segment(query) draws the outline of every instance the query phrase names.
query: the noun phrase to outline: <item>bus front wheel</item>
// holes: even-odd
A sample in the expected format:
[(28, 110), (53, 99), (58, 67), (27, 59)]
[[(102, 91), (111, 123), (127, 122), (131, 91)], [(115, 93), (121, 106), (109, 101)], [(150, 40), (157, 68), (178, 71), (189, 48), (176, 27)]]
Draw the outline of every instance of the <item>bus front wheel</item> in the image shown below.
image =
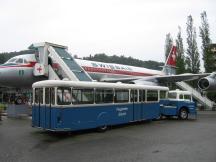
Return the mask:
[(183, 120), (189, 119), (188, 118), (188, 112), (186, 108), (181, 108), (179, 112), (179, 118)]

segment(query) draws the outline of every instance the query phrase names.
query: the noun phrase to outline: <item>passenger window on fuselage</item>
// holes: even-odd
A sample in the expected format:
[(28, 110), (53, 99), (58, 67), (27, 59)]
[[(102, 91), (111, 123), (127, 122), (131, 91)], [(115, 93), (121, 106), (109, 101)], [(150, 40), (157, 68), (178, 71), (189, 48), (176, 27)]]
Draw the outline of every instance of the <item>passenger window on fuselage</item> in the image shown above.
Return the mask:
[(71, 89), (70, 88), (60, 87), (62, 88), (57, 88), (57, 104), (60, 105), (70, 105), (71, 103)]
[(114, 101), (117, 103), (119, 103), (124, 102), (122, 103), (127, 102), (129, 101), (129, 90), (115, 90), (115, 97)]
[(95, 92), (95, 103), (112, 103), (113, 101), (113, 90), (109, 89), (96, 89)]
[(72, 103), (75, 104), (93, 104), (94, 102), (94, 89), (73, 89), (72, 92)]
[(158, 91), (152, 90), (148, 90), (147, 93), (147, 101), (158, 101)]

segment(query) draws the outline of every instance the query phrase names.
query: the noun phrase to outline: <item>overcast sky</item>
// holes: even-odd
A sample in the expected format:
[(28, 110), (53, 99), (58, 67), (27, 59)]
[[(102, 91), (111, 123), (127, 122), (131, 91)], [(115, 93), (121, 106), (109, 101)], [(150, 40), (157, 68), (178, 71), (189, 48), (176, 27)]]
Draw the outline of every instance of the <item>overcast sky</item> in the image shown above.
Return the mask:
[[(166, 34), (170, 32), (175, 39), (178, 31), (178, 26), (182, 27), (183, 36), (186, 37), (186, 26), (187, 16), (191, 14), (194, 19), (194, 24), (197, 29), (197, 36), (199, 35), (200, 13), (205, 10), (207, 14), (210, 26), (211, 38), (215, 44), (216, 42), (216, 0), (125, 0), (38, 0), (32, 1), (30, 0), (0, 0), (0, 20), (1, 24), (0, 29), (0, 52), (8, 52), (26, 49), (30, 44), (47, 41), (68, 46), (71, 53), (82, 57), (90, 54), (101, 53), (130, 56), (144, 60), (164, 61), (164, 46)], [(200, 38), (198, 37), (198, 42), (200, 47)], [(186, 43), (183, 45), (186, 47)]]

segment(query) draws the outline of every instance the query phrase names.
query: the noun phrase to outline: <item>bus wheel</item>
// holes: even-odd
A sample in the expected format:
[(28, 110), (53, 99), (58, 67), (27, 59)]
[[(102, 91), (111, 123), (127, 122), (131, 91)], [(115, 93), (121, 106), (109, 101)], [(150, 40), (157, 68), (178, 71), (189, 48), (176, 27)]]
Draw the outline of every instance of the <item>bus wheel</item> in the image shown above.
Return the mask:
[(108, 126), (106, 125), (104, 125), (97, 128), (98, 133), (99, 132), (105, 132), (108, 128)]
[(185, 120), (188, 118), (188, 112), (186, 108), (181, 108), (179, 112), (179, 117), (180, 119)]

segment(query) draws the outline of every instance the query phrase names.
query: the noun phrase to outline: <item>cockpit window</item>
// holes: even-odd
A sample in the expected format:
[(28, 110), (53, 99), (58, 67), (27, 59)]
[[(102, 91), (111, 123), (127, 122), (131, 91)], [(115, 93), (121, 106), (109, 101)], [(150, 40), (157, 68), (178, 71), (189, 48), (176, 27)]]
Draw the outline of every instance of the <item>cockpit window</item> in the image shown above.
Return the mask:
[(23, 63), (23, 59), (22, 58), (18, 58), (16, 61), (16, 63), (21, 64)]
[(15, 62), (17, 58), (12, 58), (8, 60), (7, 63), (14, 63)]
[(24, 64), (28, 63), (26, 59), (25, 60), (24, 58), (23, 63), (26, 63)]

